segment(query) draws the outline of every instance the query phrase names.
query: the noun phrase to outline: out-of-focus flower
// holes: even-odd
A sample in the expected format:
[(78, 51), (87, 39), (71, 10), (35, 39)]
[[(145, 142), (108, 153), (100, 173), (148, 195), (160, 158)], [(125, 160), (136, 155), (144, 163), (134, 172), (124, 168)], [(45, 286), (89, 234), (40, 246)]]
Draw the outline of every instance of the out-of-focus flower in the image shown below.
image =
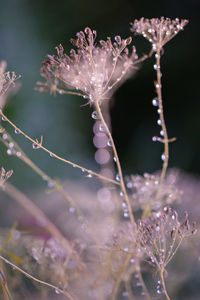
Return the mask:
[(160, 49), (170, 40), (180, 31), (183, 30), (184, 26), (188, 23), (188, 20), (180, 20), (177, 18), (173, 20), (169, 18), (160, 17), (162, 18), (156, 18), (149, 19), (145, 18), (141, 18), (140, 20), (136, 20), (132, 23), (131, 24), (131, 31), (141, 35), (145, 38), (151, 43), (152, 43), (152, 47), (153, 51)]
[(47, 55), (48, 60), (44, 61), (41, 70), (41, 75), (46, 79), (46, 83), (37, 82), (38, 86), (36, 89), (41, 92), (45, 92), (50, 90), (51, 94), (57, 92), (61, 93), (66, 92), (62, 89), (76, 90), (79, 91), (84, 98), (89, 99), (90, 105), (95, 101), (100, 102), (105, 99), (110, 98), (117, 86), (125, 80), (132, 72), (134, 64), (137, 62), (138, 57), (134, 45), (130, 56), (127, 46), (131, 43), (132, 38), (123, 39), (119, 36), (115, 36), (115, 42), (112, 43), (109, 37), (106, 41), (102, 40), (98, 43), (100, 44), (95, 43), (96, 35), (96, 31), (86, 28), (84, 32), (82, 30), (76, 34), (76, 39), (71, 39), (71, 43), (78, 49), (76, 51), (72, 49), (69, 56), (65, 54), (62, 45), (56, 46), (57, 55)]
[[(0, 108), (3, 109), (6, 103), (8, 89), (12, 86), (15, 86), (15, 81), (21, 76), (16, 76), (15, 72), (5, 72), (7, 65), (6, 61), (1, 61), (0, 64)], [(10, 90), (9, 91), (10, 93)], [(12, 93), (12, 90), (11, 91)]]
[(2, 188), (4, 183), (5, 183), (7, 179), (8, 179), (12, 176), (13, 172), (13, 170), (10, 170), (6, 172), (4, 168), (2, 167), (0, 170), (0, 188)]
[(166, 205), (171, 205), (174, 201), (179, 202), (182, 195), (182, 191), (178, 189), (176, 185), (177, 177), (177, 173), (172, 170), (167, 175), (164, 181), (160, 187), (159, 193), (159, 197), (154, 197), (156, 196), (159, 184), (159, 174), (151, 174), (145, 173), (144, 176), (137, 175), (133, 175), (126, 177), (127, 184), (127, 188), (131, 191), (131, 198), (133, 202), (133, 206), (135, 210), (145, 209), (146, 205), (150, 205), (154, 211)]

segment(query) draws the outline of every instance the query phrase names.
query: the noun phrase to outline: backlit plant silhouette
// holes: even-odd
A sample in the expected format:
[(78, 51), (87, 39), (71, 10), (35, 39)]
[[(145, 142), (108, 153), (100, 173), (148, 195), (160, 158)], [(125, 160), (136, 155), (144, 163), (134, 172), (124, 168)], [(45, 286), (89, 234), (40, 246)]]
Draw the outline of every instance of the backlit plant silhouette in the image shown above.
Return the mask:
[[(162, 17), (159, 19), (145, 19), (135, 20), (131, 25), (131, 32), (142, 35), (153, 45), (150, 53), (139, 58), (136, 53), (135, 45), (130, 49), (132, 41), (131, 37), (123, 39), (119, 36), (115, 37), (113, 43), (111, 38), (97, 42), (97, 32), (88, 28), (77, 33), (75, 38), (70, 41), (76, 49), (72, 49), (69, 55), (65, 54), (62, 45), (56, 47), (57, 55), (47, 55), (47, 59), (42, 63), (41, 74), (46, 82), (38, 82), (36, 89), (40, 92), (50, 92), (50, 94), (72, 94), (81, 96), (92, 109), (92, 118), (98, 121), (98, 130), (106, 135), (107, 145), (111, 150), (116, 170), (115, 179), (95, 172), (59, 156), (43, 146), (43, 138), (33, 139), (11, 121), (3, 112), (9, 87), (13, 85), (17, 77), (14, 73), (5, 72), (6, 65), (3, 61), (0, 66), (1, 116), (0, 140), (5, 146), (8, 154), (20, 159), (32, 169), (65, 199), (69, 209), (69, 216), (60, 222), (58, 227), (26, 196), (7, 181), (12, 174), (12, 170), (7, 172), (2, 168), (0, 174), (0, 187), (29, 213), (48, 234), (48, 239), (39, 238), (29, 235), (21, 235), (16, 226), (12, 227), (5, 239), (1, 238), (0, 243), (1, 258), (0, 271), (0, 282), (4, 299), (12, 299), (12, 294), (17, 296), (16, 286), (8, 284), (13, 275), (2, 265), (5, 262), (35, 282), (54, 289), (56, 293), (72, 300), (102, 299), (121, 299), (121, 296), (131, 300), (136, 299), (172, 299), (167, 289), (166, 278), (167, 273), (166, 268), (179, 249), (184, 238), (196, 234), (196, 227), (195, 223), (190, 224), (186, 212), (182, 222), (175, 209), (169, 207), (181, 199), (182, 192), (177, 188), (174, 174), (166, 174), (169, 156), (169, 142), (174, 142), (175, 138), (168, 138), (164, 117), (162, 94), (161, 71), (160, 59), (163, 53), (163, 46), (177, 34), (187, 24), (188, 20), (170, 19)], [(156, 174), (133, 175), (124, 178), (115, 144), (109, 126), (106, 122), (102, 110), (103, 105), (110, 100), (117, 88), (128, 78), (133, 75), (135, 69), (151, 55), (155, 55), (156, 62), (153, 67), (156, 72), (155, 90), (156, 94), (152, 102), (153, 106), (157, 107), (159, 118), (157, 122), (161, 129), (159, 137), (153, 137), (153, 141), (158, 141), (164, 144), (164, 151), (161, 157), (163, 164), (161, 172)], [(10, 124), (14, 129), (15, 134), (20, 134), (32, 143), (33, 149), (39, 149), (44, 151), (52, 157), (81, 170), (86, 177), (100, 179), (104, 187), (96, 193), (102, 205), (95, 205), (95, 196), (90, 190), (84, 193), (80, 192), (80, 199), (76, 201), (68, 195), (60, 182), (50, 177), (33, 162), (8, 132), (5, 123)], [(156, 289), (148, 278), (144, 281), (143, 276), (153, 272)], [(48, 294), (43, 294), (44, 298), (48, 300)]]

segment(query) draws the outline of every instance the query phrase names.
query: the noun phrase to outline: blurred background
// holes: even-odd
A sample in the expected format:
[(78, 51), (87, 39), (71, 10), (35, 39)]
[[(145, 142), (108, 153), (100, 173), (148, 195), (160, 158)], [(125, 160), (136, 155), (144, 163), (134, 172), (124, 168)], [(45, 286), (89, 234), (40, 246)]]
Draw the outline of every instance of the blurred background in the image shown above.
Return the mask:
[[(45, 54), (55, 54), (54, 47), (61, 43), (67, 52), (72, 48), (69, 39), (87, 26), (97, 30), (97, 40), (120, 35), (124, 38), (130, 36), (129, 23), (143, 16), (149, 18), (163, 16), (173, 18), (179, 17), (189, 19), (189, 25), (165, 46), (165, 55), (161, 58), (163, 94), (165, 116), (169, 137), (177, 137), (177, 141), (170, 145), (170, 154), (169, 167), (180, 169), (194, 175), (198, 178), (200, 174), (200, 123), (199, 112), (200, 108), (199, 93), (199, 70), (198, 66), (200, 49), (199, 31), (199, 22), (200, 0), (167, 1), (121, 0), (103, 0), (99, 1), (87, 0), (0, 0), (0, 60), (6, 60), (8, 64), (8, 70), (22, 75), (20, 82), (21, 87), (16, 94), (10, 97), (5, 108), (5, 113), (13, 122), (33, 138), (44, 136), (44, 146), (59, 155), (92, 170), (98, 171), (99, 167), (94, 158), (96, 149), (93, 144), (93, 127), (94, 121), (91, 117), (92, 109), (88, 106), (83, 106), (84, 99), (74, 96), (41, 94), (34, 90), (37, 81), (41, 81), (40, 72), (41, 63), (45, 58)], [(154, 57), (143, 63), (133, 77), (128, 80), (118, 89), (110, 103), (110, 111), (112, 130), (123, 168), (125, 174), (142, 174), (146, 172), (151, 173), (160, 169), (162, 164), (161, 159), (163, 148), (161, 144), (152, 142), (152, 137), (159, 134), (156, 109), (152, 105), (152, 100), (155, 96), (154, 84), (155, 74), (153, 70)], [(32, 145), (19, 135), (14, 137), (22, 148), (37, 165), (49, 175), (62, 181), (69, 180), (88, 182), (82, 175), (80, 171), (51, 158), (41, 150), (33, 150)], [(0, 143), (0, 166), (4, 166), (6, 170), (13, 169), (14, 173), (10, 180), (14, 184), (29, 195), (33, 195), (38, 189), (47, 188), (46, 182), (42, 182), (41, 178), (15, 157), (6, 155), (6, 148)], [(185, 286), (184, 295), (197, 295), (198, 300), (198, 270), (193, 268), (193, 277)], [(133, 41), (140, 56), (150, 51), (150, 44), (141, 37), (134, 37)], [(9, 219), (8, 224), (13, 221), (15, 210), (12, 216), (3, 216)], [(14, 135), (14, 130), (6, 125), (10, 133)], [(199, 180), (194, 188), (199, 191)], [(196, 202), (195, 210), (199, 202), (198, 192)], [(191, 194), (193, 198), (194, 191), (191, 183)], [(98, 181), (91, 179), (91, 185)]]

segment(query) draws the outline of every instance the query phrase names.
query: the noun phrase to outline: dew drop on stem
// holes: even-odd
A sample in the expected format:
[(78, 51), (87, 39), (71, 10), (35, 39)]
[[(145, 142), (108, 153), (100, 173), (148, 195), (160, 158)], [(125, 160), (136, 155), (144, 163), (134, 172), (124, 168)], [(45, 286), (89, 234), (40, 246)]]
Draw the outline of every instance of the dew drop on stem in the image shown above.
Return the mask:
[(164, 161), (166, 158), (165, 154), (163, 153), (161, 156), (161, 160)]
[(162, 121), (159, 119), (158, 118), (157, 123), (160, 127), (162, 125)]
[(99, 115), (97, 111), (93, 111), (91, 117), (92, 115), (92, 118), (96, 120), (99, 119)]
[(120, 182), (120, 177), (118, 173), (116, 176), (116, 181)]
[(158, 99), (157, 97), (152, 100), (152, 105), (156, 107), (159, 105), (159, 97)]
[(38, 144), (34, 143), (32, 145), (33, 150), (34, 149), (38, 149), (39, 148)]
[(16, 128), (15, 127), (14, 133), (16, 134), (20, 134), (20, 131)]
[(100, 123), (99, 126), (99, 131), (101, 132), (105, 132), (106, 131), (104, 126), (102, 126), (104, 125)]
[(107, 146), (112, 147), (112, 144), (110, 140), (108, 140), (107, 145)]

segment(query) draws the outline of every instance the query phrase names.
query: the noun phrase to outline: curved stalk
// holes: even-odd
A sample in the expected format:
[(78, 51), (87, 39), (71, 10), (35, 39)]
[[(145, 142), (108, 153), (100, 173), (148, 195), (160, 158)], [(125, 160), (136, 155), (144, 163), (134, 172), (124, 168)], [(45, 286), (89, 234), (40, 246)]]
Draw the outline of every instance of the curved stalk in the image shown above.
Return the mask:
[(156, 66), (157, 82), (155, 83), (156, 91), (159, 102), (158, 101), (159, 109), (159, 114), (161, 122), (161, 127), (163, 132), (164, 142), (163, 140), (164, 144), (163, 162), (162, 170), (161, 172), (159, 186), (161, 185), (165, 176), (168, 164), (169, 156), (169, 142), (168, 138), (167, 129), (165, 123), (164, 115), (163, 110), (162, 89), (161, 78), (160, 59), (160, 49), (158, 49), (156, 55)]
[(55, 290), (64, 295), (69, 299), (71, 300), (75, 300), (74, 299), (70, 293), (65, 290), (63, 290), (55, 286), (54, 285), (47, 282), (41, 280), (31, 275), (8, 260), (2, 256), (0, 254), (0, 259), (4, 261), (6, 263), (10, 265), (13, 269), (18, 271), (20, 272), (27, 277), (36, 282), (38, 282), (38, 283), (54, 289)]
[(164, 278), (163, 271), (165, 270), (161, 269), (160, 270), (160, 277), (163, 290), (163, 292), (167, 300), (171, 300), (167, 292)]
[(105, 129), (105, 131), (111, 143), (114, 156), (116, 160), (116, 164), (119, 176), (120, 182), (119, 182), (121, 189), (122, 190), (124, 199), (126, 202), (130, 218), (131, 223), (135, 226), (135, 222), (131, 206), (128, 196), (125, 186), (123, 176), (119, 159), (117, 151), (110, 131), (106, 123), (102, 114), (101, 109), (99, 105), (99, 101), (97, 100), (95, 100), (95, 104), (96, 110), (99, 116), (99, 118), (102, 124)]
[(81, 169), (82, 172), (84, 172), (88, 173), (89, 178), (90, 177), (94, 176), (103, 180), (119, 185), (119, 183), (115, 180), (108, 178), (97, 173), (72, 162), (61, 157), (52, 152), (43, 146), (42, 147), (42, 143), (37, 140), (38, 139), (35, 140), (30, 137), (24, 132), (20, 129), (11, 121), (4, 115), (1, 109), (0, 110), (0, 114), (4, 120), (5, 121), (7, 121), (17, 132), (21, 134), (27, 139), (34, 145), (37, 147), (34, 149), (41, 149), (50, 155), (50, 156), (55, 158), (61, 161), (74, 167), (75, 168)]

